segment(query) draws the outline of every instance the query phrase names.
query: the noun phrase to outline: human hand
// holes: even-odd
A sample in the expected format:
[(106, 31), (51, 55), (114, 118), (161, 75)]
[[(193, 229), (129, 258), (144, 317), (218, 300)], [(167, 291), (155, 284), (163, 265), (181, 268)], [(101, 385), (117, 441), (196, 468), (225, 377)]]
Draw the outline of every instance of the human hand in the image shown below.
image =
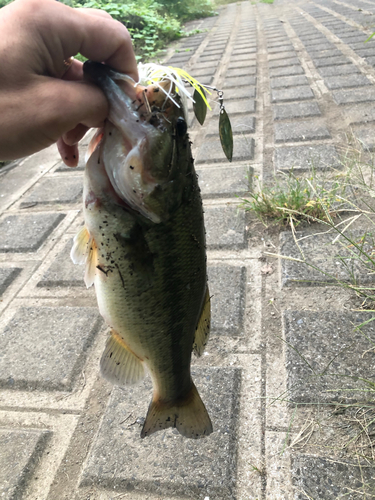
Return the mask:
[(0, 160), (16, 159), (41, 150), (56, 142), (64, 162), (69, 166), (76, 166), (78, 162), (78, 142), (90, 127), (99, 127), (108, 115), (108, 103), (102, 91), (93, 84), (83, 81), (82, 63), (74, 59), (68, 70), (64, 61), (79, 53), (92, 60), (105, 63), (120, 72), (128, 74), (137, 81), (138, 77), (136, 62), (129, 34), (125, 27), (105, 12), (93, 9), (74, 9), (53, 0), (17, 0), (0, 10)]

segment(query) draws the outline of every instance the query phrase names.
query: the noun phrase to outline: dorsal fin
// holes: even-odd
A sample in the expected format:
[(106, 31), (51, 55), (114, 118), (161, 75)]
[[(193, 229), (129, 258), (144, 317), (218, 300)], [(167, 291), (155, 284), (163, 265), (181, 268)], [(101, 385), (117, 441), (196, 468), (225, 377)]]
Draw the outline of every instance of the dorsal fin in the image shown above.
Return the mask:
[(122, 386), (136, 383), (143, 379), (145, 375), (143, 361), (132, 352), (125, 343), (121, 336), (112, 329), (111, 335), (107, 341), (106, 347), (100, 362), (101, 372), (105, 378), (114, 384)]
[(85, 225), (75, 237), (72, 249), (70, 254), (72, 261), (76, 264), (86, 264), (84, 280), (88, 289), (94, 282), (95, 275), (98, 262), (97, 255), (97, 247), (95, 242), (88, 230)]
[(210, 329), (211, 310), (210, 305), (210, 299), (209, 290), (207, 284), (206, 292), (199, 321), (196, 329), (194, 341), (193, 346), (193, 351), (197, 356), (201, 356), (203, 353), (209, 337)]

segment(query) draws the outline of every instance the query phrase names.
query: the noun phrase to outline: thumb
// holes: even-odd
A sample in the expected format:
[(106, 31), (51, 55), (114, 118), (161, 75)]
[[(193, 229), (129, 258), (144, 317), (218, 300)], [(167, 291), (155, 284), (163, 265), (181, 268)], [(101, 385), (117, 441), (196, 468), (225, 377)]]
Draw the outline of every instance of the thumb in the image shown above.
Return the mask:
[(51, 79), (45, 86), (45, 90), (42, 94), (43, 106), (39, 119), (42, 127), (49, 127), (54, 136), (55, 141), (59, 137), (76, 128), (78, 124), (82, 124), (89, 128), (101, 126), (108, 114), (109, 108), (108, 102), (103, 92), (96, 86), (90, 83), (82, 81), (68, 81), (56, 79)]

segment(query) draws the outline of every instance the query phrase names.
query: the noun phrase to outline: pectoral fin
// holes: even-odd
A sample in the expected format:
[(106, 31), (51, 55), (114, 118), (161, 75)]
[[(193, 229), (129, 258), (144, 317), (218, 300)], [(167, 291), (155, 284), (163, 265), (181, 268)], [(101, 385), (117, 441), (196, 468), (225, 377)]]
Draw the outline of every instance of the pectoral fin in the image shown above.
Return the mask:
[(72, 260), (74, 264), (84, 264), (86, 260), (88, 251), (88, 247), (90, 242), (90, 236), (89, 232), (85, 226), (75, 235), (73, 245), (70, 255)]
[(111, 335), (108, 340), (100, 362), (101, 372), (104, 377), (115, 385), (123, 386), (137, 383), (144, 378), (145, 374), (144, 368), (142, 360), (135, 355), (127, 346), (121, 336), (116, 332), (112, 330)]
[(75, 237), (70, 256), (74, 264), (86, 264), (84, 280), (88, 289), (94, 282), (96, 268), (98, 264), (96, 244), (85, 225)]
[(195, 336), (193, 346), (193, 351), (197, 356), (201, 356), (203, 353), (208, 340), (209, 335), (210, 331), (210, 320), (211, 316), (210, 303), (210, 299), (209, 290), (207, 285), (205, 297), (203, 304), (201, 315), (196, 328)]

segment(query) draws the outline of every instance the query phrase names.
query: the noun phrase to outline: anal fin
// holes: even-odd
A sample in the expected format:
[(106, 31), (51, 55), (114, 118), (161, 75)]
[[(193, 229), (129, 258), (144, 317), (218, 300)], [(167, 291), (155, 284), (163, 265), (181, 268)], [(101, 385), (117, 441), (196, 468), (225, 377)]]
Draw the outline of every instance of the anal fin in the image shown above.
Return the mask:
[(147, 415), (141, 433), (141, 439), (158, 431), (171, 427), (176, 428), (181, 435), (188, 438), (197, 439), (202, 438), (211, 434), (213, 430), (211, 420), (205, 407), (193, 382), (191, 382), (191, 389), (184, 397), (177, 400), (166, 403), (162, 401), (153, 399), (149, 407)]
[(115, 385), (123, 386), (137, 383), (144, 378), (145, 372), (142, 360), (131, 351), (129, 349), (120, 335), (116, 332), (112, 330), (100, 362), (101, 372), (104, 377)]
[(207, 284), (206, 292), (201, 313), (200, 318), (197, 325), (195, 335), (193, 346), (193, 351), (197, 356), (201, 356), (203, 353), (209, 337), (210, 329), (211, 316), (210, 299), (209, 290)]

